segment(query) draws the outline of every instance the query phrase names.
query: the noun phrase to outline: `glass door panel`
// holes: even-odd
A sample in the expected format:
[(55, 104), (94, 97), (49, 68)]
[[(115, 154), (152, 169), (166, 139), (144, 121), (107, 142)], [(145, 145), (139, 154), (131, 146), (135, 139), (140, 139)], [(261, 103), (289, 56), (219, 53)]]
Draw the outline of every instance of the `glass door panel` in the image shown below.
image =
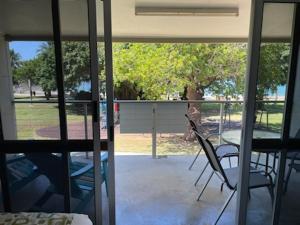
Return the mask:
[(60, 12), (62, 45), (62, 49), (64, 70), (64, 84), (66, 105), (66, 109), (68, 129), (68, 139), (91, 139), (92, 135), (92, 125), (91, 116), (92, 112), (91, 103), (92, 99), (91, 88), (91, 72), (90, 70), (91, 66), (90, 49), (89, 38), (88, 9), (87, 0), (69, 1), (60, 0)]
[[(300, 139), (300, 125), (299, 121), (300, 115), (300, 74), (299, 69), (298, 69), (295, 81), (294, 93), (292, 111), (291, 118), (290, 137), (292, 139)], [(298, 59), (298, 65), (299, 63), (299, 57)]]
[[(259, 148), (254, 147), (253, 156), (251, 165), (261, 171), (261, 174), (268, 180), (275, 183), (277, 178), (276, 175), (277, 171), (278, 159), (277, 149), (271, 149), (265, 141), (269, 139), (270, 143), (274, 140), (280, 141), (283, 135), (286, 100), (286, 93), (290, 68), (290, 63), (292, 43), (293, 24), (295, 4), (291, 3), (263, 3), (262, 25), (260, 38), (259, 57), (255, 97), (255, 111), (254, 116), (253, 139), (261, 143)], [(258, 188), (250, 191), (251, 198), (248, 203), (247, 224), (254, 224), (258, 222), (256, 218), (259, 218), (259, 223), (268, 224), (272, 224), (272, 195), (267, 188)], [(248, 176), (253, 177), (251, 173)]]
[(35, 211), (38, 212), (64, 212), (64, 186), (65, 180), (63, 176), (63, 170), (64, 168), (61, 154), (47, 153), (19, 153), (17, 154), (6, 154), (6, 161), (9, 185), (9, 189), (11, 194), (11, 203), (13, 212)]
[[(288, 2), (253, 1), (253, 6), (251, 16), (251, 28), (250, 33), (248, 70), (246, 88), (241, 151), (241, 168), (238, 189), (238, 205), (239, 203), (237, 218), (240, 224), (280, 224), (279, 218), (283, 219), (282, 215), (287, 214), (292, 217), (284, 208), (289, 209), (288, 204), (281, 208), (281, 201), (284, 197), (285, 176), (285, 166), (290, 155), (289, 142), (288, 138), (290, 118), (289, 112), (290, 102), (289, 96), (290, 89), (293, 84), (290, 79), (294, 76), (295, 68), (295, 48), (298, 48), (295, 44), (296, 21), (298, 5), (292, 1)], [(258, 187), (255, 183), (258, 175), (269, 184), (274, 184), (274, 186), (267, 185), (270, 189)], [(251, 153), (255, 153), (255, 158), (251, 160)], [(260, 171), (254, 173), (254, 170)], [(291, 123), (291, 127), (295, 126)]]
[(282, 132), (286, 90), (289, 68), (291, 45), (291, 40), (293, 21), (293, 16), (294, 4), (274, 3), (265, 3), (264, 5), (262, 29), (262, 33), (260, 47), (258, 74), (256, 90), (255, 126), (253, 134), (253, 139), (278, 139), (281, 137), (280, 133)]

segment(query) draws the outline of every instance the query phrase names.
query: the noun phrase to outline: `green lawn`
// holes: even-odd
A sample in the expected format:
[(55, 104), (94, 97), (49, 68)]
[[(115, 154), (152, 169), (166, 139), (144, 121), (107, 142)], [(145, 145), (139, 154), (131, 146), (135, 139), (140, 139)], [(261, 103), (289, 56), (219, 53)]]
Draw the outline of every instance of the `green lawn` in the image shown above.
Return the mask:
[[(15, 103), (16, 109), (17, 131), (18, 139), (42, 139), (36, 134), (36, 130), (47, 127), (54, 126), (59, 126), (59, 116), (57, 104), (53, 104), (51, 103), (47, 104), (37, 103), (32, 104), (26, 103)], [(67, 112), (67, 117), (68, 123), (73, 122), (79, 122), (83, 121), (83, 116), (72, 112), (69, 109)]]
[[(42, 128), (57, 126), (59, 125), (59, 118), (57, 104), (46, 104), (36, 103), (32, 104), (18, 103), (16, 105), (17, 129), (18, 139), (46, 139), (37, 135), (36, 131)], [(196, 142), (185, 142), (181, 135), (158, 134), (157, 139), (157, 151), (159, 155), (178, 154), (193, 154), (198, 150), (198, 146)], [(115, 139), (116, 151), (123, 152), (130, 152), (151, 154), (152, 148), (152, 140), (150, 134), (120, 134), (116, 129), (116, 137)], [(278, 104), (274, 105), (269, 105), (265, 108), (269, 111), (269, 129), (279, 131), (281, 127), (283, 105)], [(206, 104), (202, 104), (203, 118), (211, 120), (219, 121), (219, 114), (220, 104)], [(82, 112), (82, 106), (80, 110), (71, 106), (67, 106), (67, 120), (68, 124), (83, 122), (84, 118)], [(240, 122), (242, 117), (242, 109), (240, 105), (232, 106), (231, 121)], [(267, 117), (265, 112), (262, 117), (262, 126), (266, 127)], [(259, 122), (259, 116), (257, 120)]]

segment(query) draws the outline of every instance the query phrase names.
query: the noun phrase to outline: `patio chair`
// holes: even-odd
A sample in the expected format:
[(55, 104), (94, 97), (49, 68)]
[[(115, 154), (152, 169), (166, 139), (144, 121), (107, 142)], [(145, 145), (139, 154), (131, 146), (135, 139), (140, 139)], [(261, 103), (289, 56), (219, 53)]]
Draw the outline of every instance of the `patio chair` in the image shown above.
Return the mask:
[(300, 153), (294, 153), (294, 157), (291, 159), (291, 163), (289, 164), (289, 168), (286, 179), (285, 183), (284, 192), (285, 193), (287, 192), (289, 180), (290, 180), (291, 173), (293, 169), (298, 173), (299, 171), (300, 173), (300, 163), (295, 162), (300, 160)]
[[(200, 129), (190, 117), (186, 113), (185, 116), (187, 119), (192, 129), (192, 130), (196, 130), (198, 132), (204, 133), (204, 131), (200, 131)], [(200, 148), (192, 162), (189, 167), (189, 170), (191, 170), (199, 156), (202, 150), (202, 147), (200, 147)], [(207, 138), (211, 138), (213, 136), (219, 136), (222, 134), (218, 133), (212, 133), (208, 135)], [(231, 165), (231, 162), (229, 158), (229, 162)]]
[[(208, 159), (210, 165), (213, 169), (213, 171), (210, 175), (208, 179), (200, 193), (197, 199), (199, 201), (206, 188), (210, 181), (213, 175), (216, 174), (221, 177), (226, 185), (231, 191), (229, 196), (222, 208), (217, 218), (213, 224), (217, 224), (221, 217), (223, 213), (227, 207), (235, 193), (237, 189), (239, 171), (239, 167), (234, 167), (226, 169), (223, 168), (220, 161), (221, 159), (218, 157), (214, 148), (210, 141), (197, 132), (195, 132), (198, 141), (203, 145), (203, 149)], [(257, 170), (251, 169), (250, 173), (249, 184), (249, 190), (251, 189), (263, 187), (268, 187), (268, 189), (273, 203), (273, 181), (271, 175), (262, 175), (263, 171), (259, 171)], [(238, 154), (232, 155), (238, 157)]]
[[(192, 129), (194, 129), (198, 131), (198, 129), (196, 125), (190, 117), (186, 114), (185, 115), (185, 116), (187, 119)], [(188, 169), (191, 170), (193, 166), (198, 158), (202, 150), (202, 148), (200, 148), (195, 157), (190, 165)]]
[(19, 190), (34, 180), (39, 176), (42, 175), (37, 171), (37, 167), (29, 160), (23, 155), (16, 155), (6, 160), (8, 161), (7, 162), (7, 166), (8, 180), (10, 190), (12, 194)]
[[(64, 178), (63, 174), (61, 170), (63, 167), (63, 162), (62, 157), (49, 153), (30, 153), (26, 154), (26, 158), (30, 160), (37, 167), (37, 171), (40, 175), (44, 175), (49, 179), (50, 185), (46, 191), (40, 199), (35, 203), (33, 207), (32, 211), (40, 210), (45, 203), (55, 194), (59, 194), (64, 195)], [(71, 197), (80, 200), (80, 203), (71, 211), (78, 212), (82, 212), (84, 207), (91, 199), (94, 195), (94, 179), (93, 164), (91, 163), (76, 162), (70, 161), (70, 181)], [(108, 191), (107, 188), (107, 154), (102, 158), (101, 167), (101, 174), (105, 183), (106, 189), (106, 195)]]
[[(221, 160), (225, 158), (228, 158), (230, 167), (232, 166), (231, 163), (230, 157), (233, 157), (239, 154), (239, 150), (238, 150), (237, 146), (229, 144), (223, 144), (218, 146), (217, 146), (215, 150), (213, 146), (213, 148), (218, 158)], [(194, 184), (196, 186), (204, 173), (209, 164), (209, 160), (208, 160)], [(205, 146), (204, 145), (198, 138), (197, 133), (199, 134), (200, 132), (193, 128), (193, 130), (199, 143), (201, 147), (201, 149), (204, 149)], [(207, 140), (210, 137), (206, 137)], [(223, 184), (222, 184), (221, 189), (222, 191), (222, 188)]]
[[(297, 172), (300, 172), (300, 164), (296, 162), (299, 161), (300, 161), (300, 155), (299, 151), (295, 152), (288, 152), (287, 154), (287, 158), (291, 160), (290, 165), (289, 163), (289, 168), (285, 182), (284, 192), (286, 193), (287, 192), (288, 184), (290, 179), (291, 173), (293, 169)], [(299, 139), (300, 139), (300, 129), (299, 129), (296, 134), (294, 138)]]

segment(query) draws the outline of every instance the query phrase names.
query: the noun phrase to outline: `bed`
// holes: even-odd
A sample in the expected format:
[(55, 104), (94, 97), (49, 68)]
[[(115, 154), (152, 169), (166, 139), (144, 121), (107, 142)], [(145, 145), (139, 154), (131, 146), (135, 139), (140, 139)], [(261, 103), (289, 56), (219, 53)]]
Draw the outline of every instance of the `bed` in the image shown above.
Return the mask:
[(88, 216), (83, 214), (78, 214), (52, 213), (0, 213), (0, 225), (12, 225), (16, 224), (29, 225), (92, 225), (92, 223)]

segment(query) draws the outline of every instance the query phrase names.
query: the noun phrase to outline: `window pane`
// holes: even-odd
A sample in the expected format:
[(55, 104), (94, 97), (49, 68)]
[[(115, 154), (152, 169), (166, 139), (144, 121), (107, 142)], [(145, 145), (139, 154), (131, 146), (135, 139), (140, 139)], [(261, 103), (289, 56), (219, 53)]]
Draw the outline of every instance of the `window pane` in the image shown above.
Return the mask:
[(17, 130), (17, 136), (19, 140), (24, 140), (33, 139), (37, 140), (52, 139), (60, 139), (60, 135), (59, 118), (57, 102), (52, 104), (50, 103), (20, 103), (16, 102), (15, 105), (16, 114)]
[[(299, 121), (300, 115), (300, 74), (298, 69), (297, 73), (295, 86), (293, 103), (291, 120), (290, 135), (291, 138), (295, 138), (299, 139), (300, 137), (300, 125)], [(299, 64), (299, 60), (298, 58), (298, 62)]]
[(264, 7), (262, 33), (262, 37), (260, 51), (259, 66), (257, 86), (256, 97), (256, 108), (255, 123), (254, 138), (280, 138), (280, 134), (282, 129), (285, 100), (285, 96), (289, 66), (291, 43), (291, 35), (294, 4), (265, 3)]
[(21, 153), (17, 154), (7, 154), (7, 164), (12, 207), (13, 211), (18, 212), (35, 210), (33, 211), (52, 212), (60, 212), (64, 210), (64, 201), (62, 196), (64, 180), (63, 175), (63, 165), (60, 154), (44, 153)]

